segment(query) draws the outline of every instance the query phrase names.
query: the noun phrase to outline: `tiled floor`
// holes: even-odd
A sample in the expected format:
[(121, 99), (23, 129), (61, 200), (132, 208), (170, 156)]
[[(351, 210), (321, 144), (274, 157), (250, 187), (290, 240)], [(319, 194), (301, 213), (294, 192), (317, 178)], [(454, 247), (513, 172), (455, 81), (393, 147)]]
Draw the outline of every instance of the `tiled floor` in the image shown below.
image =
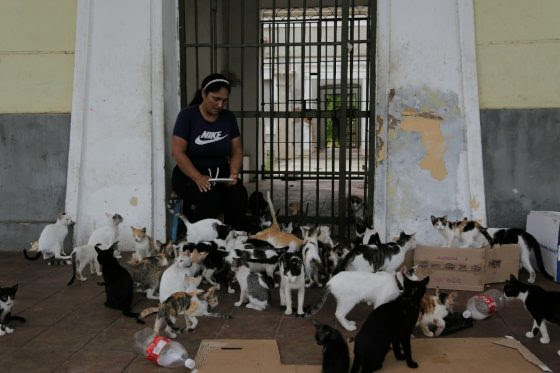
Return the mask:
[[(132, 340), (133, 333), (143, 327), (132, 319), (124, 317), (117, 311), (108, 309), (103, 306), (105, 296), (103, 287), (96, 285), (97, 278), (89, 278), (85, 283), (77, 282), (71, 286), (66, 285), (71, 275), (70, 266), (51, 267), (41, 260), (34, 262), (26, 261), (20, 253), (0, 253), (0, 287), (19, 283), (14, 313), (27, 319), (26, 324), (16, 324), (14, 334), (0, 337), (0, 372), (140, 372), (171, 371), (153, 365), (134, 352)], [(285, 316), (279, 307), (278, 294), (274, 294), (273, 307), (264, 313), (232, 306), (238, 296), (220, 292), (218, 311), (232, 314), (232, 320), (202, 318), (195, 333), (180, 335), (176, 340), (184, 344), (190, 353), (195, 354), (202, 339), (215, 338), (273, 338), (278, 341), (282, 362), (292, 364), (320, 364), (321, 350), (314, 342), (312, 324), (307, 320), (291, 316)], [(548, 326), (552, 342), (544, 346), (536, 340), (529, 340), (523, 334), (532, 326), (530, 316), (519, 301), (513, 301), (501, 312), (486, 320), (477, 322), (473, 328), (456, 333), (451, 337), (499, 337), (512, 334), (545, 362), (554, 371), (560, 371), (560, 357), (555, 353), (560, 347), (560, 328), (555, 325)], [(331, 299), (315, 318), (335, 326), (334, 303)], [(368, 306), (360, 305), (348, 316), (360, 324), (368, 314)], [(138, 311), (154, 302), (137, 295), (133, 310)], [(318, 289), (313, 289), (306, 294), (306, 304), (316, 302), (322, 292)], [(538, 277), (537, 283), (548, 289), (558, 290), (559, 286)], [(460, 292), (459, 309), (463, 307), (471, 292)], [(152, 326), (154, 315), (147, 318), (147, 325)], [(526, 280), (527, 275), (523, 272), (520, 279)], [(354, 334), (345, 332), (346, 337)]]

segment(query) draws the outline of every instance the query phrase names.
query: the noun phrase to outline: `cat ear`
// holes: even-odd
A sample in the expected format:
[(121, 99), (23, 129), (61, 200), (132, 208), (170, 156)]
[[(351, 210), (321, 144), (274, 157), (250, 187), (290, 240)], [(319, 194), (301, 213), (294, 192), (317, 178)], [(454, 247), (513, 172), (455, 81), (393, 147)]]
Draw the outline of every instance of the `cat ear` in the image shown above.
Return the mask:
[(427, 287), (428, 284), (430, 280), (430, 277), (428, 276), (422, 280), (421, 283), (422, 285)]
[(131, 225), (130, 227), (134, 232), (135, 228), (135, 227)]
[(15, 284), (12, 288), (12, 290), (14, 293), (17, 292), (18, 286), (18, 284)]
[(512, 274), (510, 274), (510, 281), (514, 281), (514, 282), (518, 281), (516, 277)]
[(147, 230), (145, 226), (143, 229), (142, 227), (142, 232), (145, 233), (146, 233)]
[(316, 328), (319, 328), (321, 325), (317, 320), (313, 319), (311, 319), (311, 320), (313, 324)]
[(442, 218), (446, 221), (448, 220), (448, 215), (446, 215)]
[(100, 248), (101, 244), (99, 243), (97, 244), (96, 244), (94, 248), (96, 249), (94, 250), (98, 253), (96, 254), (99, 254), (103, 251)]
[(434, 223), (438, 220), (437, 219), (435, 216), (431, 215), (431, 220), (432, 224), (436, 224)]

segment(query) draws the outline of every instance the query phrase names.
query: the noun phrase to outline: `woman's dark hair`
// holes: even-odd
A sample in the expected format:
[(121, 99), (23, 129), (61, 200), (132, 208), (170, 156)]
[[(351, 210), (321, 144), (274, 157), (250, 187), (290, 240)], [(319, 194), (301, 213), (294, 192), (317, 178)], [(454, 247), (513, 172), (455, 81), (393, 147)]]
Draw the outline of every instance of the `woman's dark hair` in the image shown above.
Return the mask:
[[(203, 102), (202, 93), (203, 88), (207, 92), (217, 92), (222, 88), (226, 88), (229, 94), (231, 91), (231, 86), (229, 82), (225, 76), (221, 74), (214, 73), (207, 76), (202, 82), (201, 87), (196, 91), (193, 99), (188, 106), (197, 105)], [(214, 82), (208, 85), (209, 81), (210, 82), (214, 80), (218, 80)]]

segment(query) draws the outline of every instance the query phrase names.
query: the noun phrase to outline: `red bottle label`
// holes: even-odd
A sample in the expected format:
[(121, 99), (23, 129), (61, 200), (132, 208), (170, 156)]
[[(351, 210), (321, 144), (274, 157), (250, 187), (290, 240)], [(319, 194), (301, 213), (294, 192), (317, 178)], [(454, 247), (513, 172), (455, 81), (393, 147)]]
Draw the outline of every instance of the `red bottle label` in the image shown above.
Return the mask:
[(146, 359), (151, 361), (157, 364), (157, 360), (161, 351), (166, 344), (170, 342), (170, 339), (165, 337), (159, 336), (155, 336), (155, 337), (151, 343), (150, 343), (146, 349)]
[(477, 295), (478, 298), (483, 300), (486, 304), (488, 307), (488, 314), (493, 314), (496, 310), (496, 305), (495, 300), (491, 297), (487, 295), (483, 294), (479, 294), (481, 295)]

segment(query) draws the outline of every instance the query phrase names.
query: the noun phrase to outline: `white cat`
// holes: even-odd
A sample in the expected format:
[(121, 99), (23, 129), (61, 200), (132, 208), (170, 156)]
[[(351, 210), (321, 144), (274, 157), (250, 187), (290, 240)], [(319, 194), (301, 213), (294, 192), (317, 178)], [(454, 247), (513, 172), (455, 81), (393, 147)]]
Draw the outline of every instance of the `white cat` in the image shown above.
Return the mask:
[(193, 277), (198, 271), (199, 267), (198, 263), (194, 263), (189, 250), (179, 253), (172, 265), (163, 272), (160, 282), (159, 289), (159, 299), (161, 304), (172, 294), (179, 291), (186, 291), (185, 282), (185, 277)]
[(306, 275), (305, 266), (303, 262), (302, 254), (300, 252), (294, 253), (287, 252), (282, 257), (280, 261), (280, 274), (281, 278), (280, 289), (280, 306), (286, 306), (285, 315), (292, 315), (292, 301), (291, 294), (292, 290), (298, 290), (298, 300), (297, 315), (304, 315), (303, 305), (305, 296), (305, 281)]
[[(83, 276), (82, 272), (88, 263), (90, 267), (90, 272), (93, 276), (94, 272), (98, 276), (102, 276), (102, 274), (99, 262), (97, 260), (97, 254), (94, 245), (84, 245), (75, 247), (70, 255), (72, 257), (73, 273), (71, 280), (69, 281), (67, 285), (71, 285), (74, 281), (76, 277), (81, 281), (86, 281), (86, 277)], [(99, 245), (98, 248), (104, 250), (108, 249), (108, 247), (104, 245)]]
[[(69, 216), (64, 213), (59, 214), (56, 223), (47, 225), (42, 231), (38, 241), (36, 253), (34, 257), (30, 256), (24, 248), (24, 255), (28, 260), (37, 260), (42, 252), (43, 259), (70, 260), (72, 256), (63, 256), (63, 243), (68, 233), (68, 227), (74, 223)], [(32, 245), (33, 248), (36, 245)]]
[[(346, 319), (346, 315), (353, 309), (356, 304), (365, 301), (372, 305), (376, 308), (397, 298), (401, 292), (403, 280), (403, 270), (395, 273), (382, 271), (373, 273), (367, 272), (345, 271), (337, 274), (328, 281), (321, 299), (318, 304), (312, 307), (305, 313), (305, 317), (310, 317), (320, 310), (326, 302), (329, 294), (332, 294), (335, 298), (337, 303), (335, 315), (340, 324), (348, 331), (352, 331), (356, 330), (356, 323)], [(412, 280), (418, 280), (417, 276), (410, 272), (405, 275)]]
[(189, 222), (186, 216), (182, 214), (178, 214), (179, 218), (183, 221), (186, 227), (186, 236), (185, 238), (186, 242), (195, 244), (200, 242), (211, 241), (218, 239), (226, 239), (229, 233), (233, 229), (229, 226), (225, 225), (218, 219), (203, 219), (193, 223)]
[(311, 287), (315, 282), (320, 288), (322, 285), (319, 278), (320, 272), (323, 268), (322, 261), (319, 251), (317, 236), (317, 231), (314, 231), (307, 239), (307, 241), (302, 250), (303, 256), (303, 260), (305, 267), (305, 271), (306, 277), (310, 280), (306, 287)]
[[(119, 230), (118, 226), (123, 220), (122, 216), (118, 214), (112, 215), (106, 212), (105, 214), (108, 220), (107, 223), (96, 229), (91, 234), (87, 244), (93, 246), (97, 245), (98, 243), (102, 244), (102, 247), (110, 247), (113, 243), (117, 241)], [(114, 252), (115, 258), (120, 258), (122, 257), (119, 250), (117, 248)]]

